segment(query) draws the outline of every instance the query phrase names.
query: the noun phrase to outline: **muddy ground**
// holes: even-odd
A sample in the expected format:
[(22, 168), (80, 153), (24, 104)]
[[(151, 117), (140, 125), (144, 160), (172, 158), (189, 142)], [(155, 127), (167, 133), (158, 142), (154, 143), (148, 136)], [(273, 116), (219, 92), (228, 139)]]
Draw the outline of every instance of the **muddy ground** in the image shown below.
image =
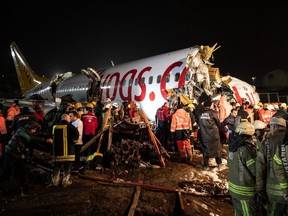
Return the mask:
[(17, 194), (17, 187), (11, 182), (1, 184), (0, 193), (0, 215), (76, 215), (149, 215), (215, 215), (228, 216), (233, 215), (233, 210), (230, 198), (227, 192), (227, 173), (228, 173), (225, 147), (224, 145), (222, 153), (225, 166), (220, 171), (215, 165), (214, 158), (210, 162), (210, 166), (208, 170), (203, 170), (200, 165), (202, 162), (202, 157), (199, 150), (195, 150), (192, 165), (177, 162), (172, 154), (170, 154), (171, 158), (165, 160), (166, 167), (157, 168), (145, 167), (136, 168), (129, 170), (117, 170), (116, 174), (112, 174), (112, 170), (88, 170), (83, 173), (73, 173), (73, 185), (66, 188), (56, 187), (58, 188), (49, 187), (51, 171), (33, 165), (30, 175), (30, 179), (29, 190), (26, 196), (22, 197)]

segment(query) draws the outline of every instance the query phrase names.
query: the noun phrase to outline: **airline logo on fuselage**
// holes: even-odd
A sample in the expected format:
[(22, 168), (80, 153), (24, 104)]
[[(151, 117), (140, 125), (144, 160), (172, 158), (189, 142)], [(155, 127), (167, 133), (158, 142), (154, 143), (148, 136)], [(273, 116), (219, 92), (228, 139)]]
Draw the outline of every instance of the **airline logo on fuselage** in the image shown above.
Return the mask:
[[(125, 73), (121, 76), (121, 72), (117, 71), (107, 75), (107, 76), (103, 77), (102, 82), (101, 94), (107, 98), (110, 98), (113, 102), (118, 94), (122, 101), (131, 101), (140, 102), (144, 100), (149, 93), (149, 100), (153, 102), (156, 98), (156, 93), (151, 88), (151, 92), (147, 92), (147, 85), (152, 85), (155, 86), (155, 83), (149, 84), (146, 81), (142, 83), (143, 77), (147, 78), (146, 74), (153, 76), (153, 82), (157, 82), (155, 78), (161, 73), (154, 72), (152, 66), (146, 66), (142, 70), (132, 69)], [(180, 74), (177, 87), (179, 88), (183, 88), (185, 83), (185, 75), (188, 71), (185, 66), (182, 70), (181, 67), (185, 62), (179, 61), (173, 63), (163, 70), (161, 79), (159, 84), (158, 82), (159, 90), (163, 99), (167, 99), (166, 84), (166, 79), (169, 74), (173, 72), (174, 73), (179, 72)], [(133, 85), (136, 79), (137, 79), (137, 85)], [(133, 92), (138, 92), (138, 94), (133, 95)], [(124, 85), (128, 81), (128, 86)]]

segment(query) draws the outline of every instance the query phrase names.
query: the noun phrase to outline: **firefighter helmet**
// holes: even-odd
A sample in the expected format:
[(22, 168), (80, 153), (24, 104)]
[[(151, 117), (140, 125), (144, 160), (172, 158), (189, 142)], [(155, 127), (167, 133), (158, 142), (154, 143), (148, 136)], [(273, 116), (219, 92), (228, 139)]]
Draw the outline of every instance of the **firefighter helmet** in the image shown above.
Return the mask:
[(286, 127), (286, 122), (284, 118), (278, 117), (274, 117), (269, 121), (271, 122), (268, 124), (272, 125), (279, 125), (285, 127)]
[(89, 108), (93, 108), (93, 104), (91, 103), (87, 103), (86, 107)]
[(254, 127), (250, 122), (246, 121), (241, 121), (243, 122), (240, 122), (236, 128), (235, 132), (240, 134), (244, 134), (252, 136), (255, 132), (255, 128)]
[(260, 129), (260, 130), (265, 128), (266, 126), (267, 125), (263, 122), (259, 120), (255, 120), (253, 123), (253, 125), (255, 129), (255, 130)]

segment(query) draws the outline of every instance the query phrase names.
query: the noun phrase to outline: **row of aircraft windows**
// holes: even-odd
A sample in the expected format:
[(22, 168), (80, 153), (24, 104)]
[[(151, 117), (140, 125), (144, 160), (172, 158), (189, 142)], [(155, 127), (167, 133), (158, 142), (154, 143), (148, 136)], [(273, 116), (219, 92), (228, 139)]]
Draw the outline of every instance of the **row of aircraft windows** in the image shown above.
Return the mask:
[[(175, 74), (174, 78), (174, 82), (178, 82), (180, 78), (180, 74), (179, 72)], [(149, 76), (151, 77), (148, 77), (148, 83), (150, 86), (153, 82), (154, 77), (153, 76)], [(158, 85), (161, 81), (162, 75), (158, 75), (156, 78), (156, 82)], [(185, 81), (188, 81), (190, 78), (190, 72), (188, 71), (185, 75)], [(171, 81), (171, 77), (169, 73), (166, 77), (166, 83), (169, 83)], [(130, 87), (131, 85), (132, 87), (133, 82), (132, 78), (131, 80), (130, 78), (128, 83)], [(138, 84), (138, 79), (137, 77), (134, 81), (134, 85), (137, 86)], [(145, 77), (142, 77), (141, 80), (141, 84), (144, 84), (146, 80), (145, 81)], [(124, 80), (123, 85), (124, 87), (126, 84), (127, 80)], [(110, 86), (110, 83), (109, 84)]]

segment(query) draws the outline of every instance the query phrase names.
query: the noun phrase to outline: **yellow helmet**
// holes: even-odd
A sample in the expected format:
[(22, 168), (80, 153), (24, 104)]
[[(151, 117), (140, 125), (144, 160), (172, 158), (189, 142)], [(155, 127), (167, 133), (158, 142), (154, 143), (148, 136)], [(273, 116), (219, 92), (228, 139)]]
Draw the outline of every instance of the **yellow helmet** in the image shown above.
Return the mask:
[(92, 103), (94, 107), (96, 106), (97, 102), (95, 101), (90, 102)]
[(263, 107), (263, 103), (259, 101), (257, 104), (259, 107)]
[(255, 128), (254, 127), (250, 122), (246, 121), (241, 121), (243, 122), (240, 122), (236, 128), (235, 132), (240, 134), (244, 134), (252, 136), (255, 132)]
[(93, 108), (93, 104), (91, 103), (87, 103), (86, 107), (91, 108)]
[(194, 104), (190, 103), (189, 102), (188, 107), (191, 108), (195, 109), (195, 108)]
[(82, 107), (82, 104), (79, 102), (78, 101), (75, 105), (76, 110), (77, 109)]

